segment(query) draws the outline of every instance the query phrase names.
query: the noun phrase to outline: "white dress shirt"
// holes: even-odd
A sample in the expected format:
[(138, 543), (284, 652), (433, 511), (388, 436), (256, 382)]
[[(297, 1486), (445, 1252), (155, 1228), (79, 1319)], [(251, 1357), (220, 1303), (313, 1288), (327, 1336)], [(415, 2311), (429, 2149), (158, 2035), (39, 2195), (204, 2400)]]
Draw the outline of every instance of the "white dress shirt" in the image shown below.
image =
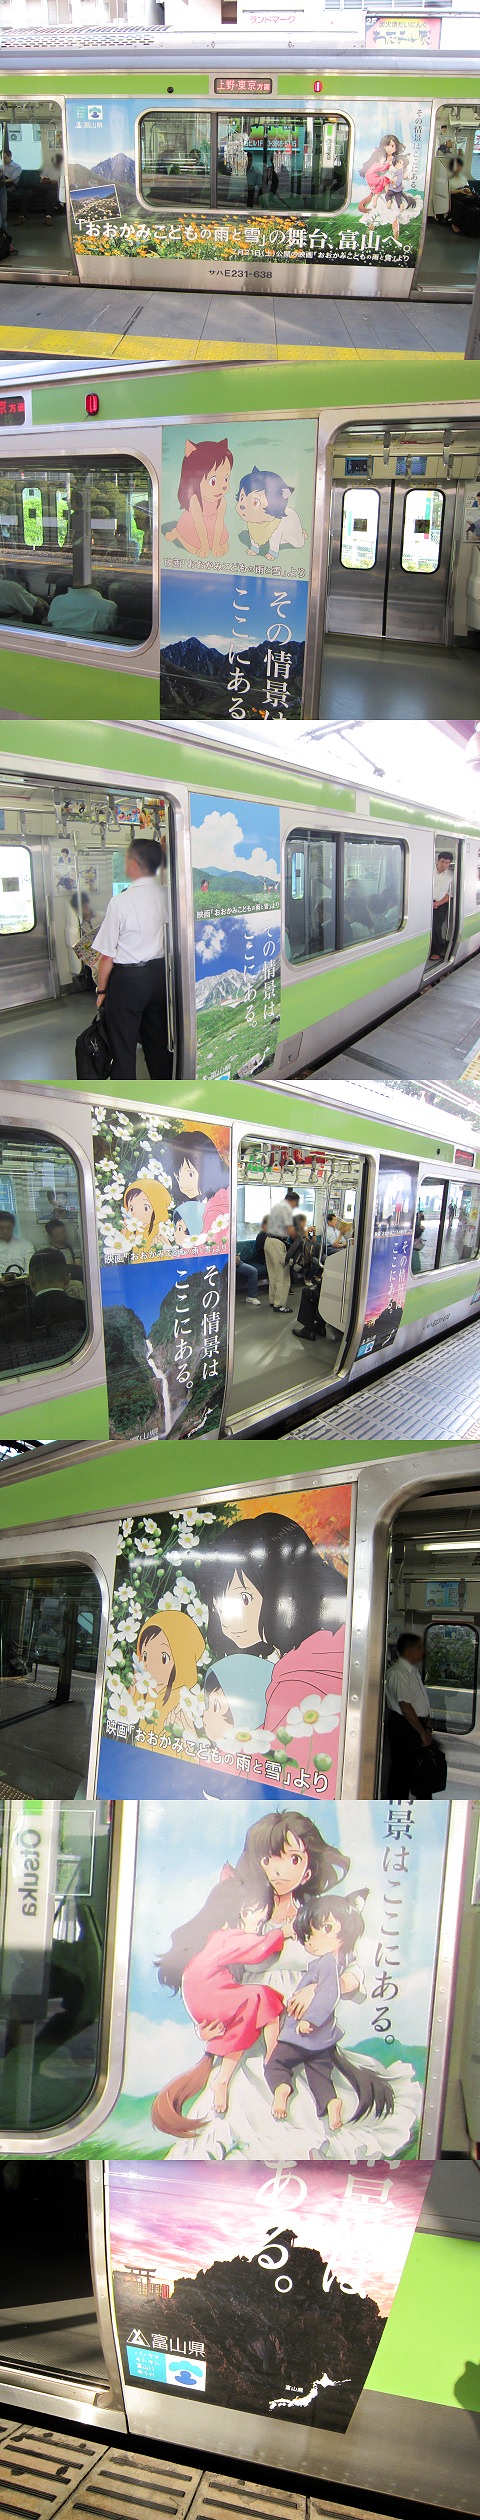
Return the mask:
[(294, 1220), (295, 1214), (290, 1203), (285, 1201), (275, 1203), (270, 1210), (266, 1232), (266, 1238), (270, 1236), (284, 1240), (290, 1238), (290, 1231)]
[(111, 899), (100, 927), (93, 940), (95, 951), (109, 956), (118, 965), (142, 965), (165, 954), (165, 936), (167, 924), (167, 887), (153, 875), (134, 879), (126, 891)]
[(396, 1715), (401, 1712), (402, 1703), (407, 1702), (421, 1719), (427, 1719), (430, 1714), (430, 1703), (418, 1669), (401, 1655), (387, 1672), (386, 1685), (387, 1704)]

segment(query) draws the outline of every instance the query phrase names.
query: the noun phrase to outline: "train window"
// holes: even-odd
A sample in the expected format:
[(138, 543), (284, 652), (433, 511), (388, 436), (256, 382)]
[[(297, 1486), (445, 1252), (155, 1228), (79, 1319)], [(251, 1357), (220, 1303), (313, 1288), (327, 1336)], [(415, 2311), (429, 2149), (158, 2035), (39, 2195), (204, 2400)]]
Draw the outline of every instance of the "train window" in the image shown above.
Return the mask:
[(369, 839), (344, 840), (344, 946), (360, 943), (398, 931), (403, 919), (405, 854), (403, 842), (387, 842), (383, 845)]
[(217, 151), (217, 203), (242, 209), (289, 210), (296, 219), (301, 209), (330, 214), (340, 211), (347, 200), (350, 132), (349, 122), (339, 114), (309, 115), (260, 110), (256, 112), (219, 115)]
[(423, 1179), (420, 1188), (414, 1230), (411, 1263), (412, 1274), (424, 1274), (433, 1271), (437, 1263), (439, 1240), (445, 1214), (448, 1186), (447, 1181)]
[(405, 500), (401, 555), (402, 571), (414, 574), (435, 574), (439, 567), (445, 502), (443, 492), (427, 488), (408, 490)]
[(31, 932), (35, 927), (36, 921), (32, 874), (32, 862), (29, 848), (11, 842), (8, 846), (0, 846), (0, 935), (17, 934)]
[(0, 1976), (0, 2126), (10, 2131), (39, 2133), (74, 2119), (91, 2097), (97, 2082), (102, 2020), (103, 1965), (110, 1870), (111, 1820), (106, 1803), (13, 1802), (3, 1808), (3, 1832), (0, 1864), (3, 1930)]
[(438, 1264), (440, 1268), (451, 1268), (459, 1263), (475, 1261), (480, 1247), (480, 1185), (475, 1181), (467, 1183), (462, 1187), (460, 1182), (451, 1181), (449, 1185)]
[(189, 204), (210, 205), (210, 115), (194, 111), (164, 111), (156, 109), (141, 116), (139, 127), (139, 195), (152, 209), (179, 199)]
[(358, 569), (371, 570), (375, 565), (377, 554), (380, 504), (380, 494), (375, 488), (366, 488), (363, 483), (355, 489), (348, 489), (343, 496), (340, 553), (340, 561), (343, 568), (354, 570)]
[(436, 1621), (425, 1630), (424, 1647), (423, 1678), (429, 1697), (433, 1725), (436, 1732), (463, 1734), (471, 1732), (475, 1724), (478, 1660), (478, 1636), (475, 1627), (464, 1622)]
[[(26, 1131), (0, 1128), (0, 1378), (61, 1365), (78, 1354), (85, 1342), (88, 1320), (79, 1177), (76, 1162), (60, 1141), (39, 1130)], [(5, 1178), (14, 1197), (3, 1194)]]
[(334, 836), (319, 835), (313, 831), (298, 829), (288, 836), (286, 848), (285, 939), (288, 959), (295, 961), (333, 951), (335, 947), (336, 845)]
[(88, 1564), (63, 1561), (55, 1568), (43, 1562), (0, 1565), (0, 1766), (2, 1791), (85, 1792), (101, 1623), (102, 1599), (98, 1578)]
[(79, 457), (71, 466), (60, 459), (0, 468), (0, 622), (9, 629), (42, 630), (49, 636), (115, 641), (121, 645), (140, 646), (149, 636), (152, 624), (152, 485), (145, 467), (132, 461), (110, 459), (93, 463)]

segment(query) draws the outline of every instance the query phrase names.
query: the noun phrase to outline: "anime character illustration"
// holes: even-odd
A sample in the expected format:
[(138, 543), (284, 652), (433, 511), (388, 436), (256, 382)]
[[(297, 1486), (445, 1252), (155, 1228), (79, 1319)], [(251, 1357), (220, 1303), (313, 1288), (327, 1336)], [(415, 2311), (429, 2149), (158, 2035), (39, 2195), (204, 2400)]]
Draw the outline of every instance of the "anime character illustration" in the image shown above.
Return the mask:
[(181, 1691), (193, 1689), (198, 1679), (198, 1664), (206, 1650), (204, 1637), (190, 1614), (168, 1606), (144, 1620), (138, 1635), (134, 1662), (135, 1678), (129, 1697), (132, 1710), (139, 1718), (138, 1743), (156, 1749), (155, 1728), (160, 1733), (166, 1720), (178, 1711)]
[(264, 2065), (265, 2078), (273, 2097), (272, 2114), (276, 2121), (285, 2119), (297, 2074), (304, 2073), (320, 2120), (326, 2116), (331, 2130), (338, 2133), (344, 2122), (344, 2103), (333, 2082), (333, 2068), (339, 2068), (345, 2080), (352, 2085), (357, 2098), (354, 2122), (374, 2109), (377, 2117), (392, 2113), (394, 2102), (392, 2086), (385, 2076), (353, 2061), (336, 2039), (336, 2005), (341, 1996), (362, 2000), (365, 1992), (363, 1974), (354, 1959), (356, 1945), (364, 1931), (363, 1911), (369, 1892), (363, 1890), (346, 1898), (327, 1895), (304, 1898), (298, 1906), (294, 1935), (307, 1954), (308, 1963), (299, 1987), (288, 2000), (281, 2030), (272, 2033)]
[(391, 213), (391, 224), (394, 237), (398, 242), (400, 211), (408, 208), (415, 209), (417, 197), (404, 189), (409, 164), (407, 151), (397, 135), (390, 133), (384, 136), (361, 171), (362, 176), (367, 184), (367, 194), (358, 206), (360, 215), (367, 213), (383, 199), (387, 208)]
[(174, 1212), (175, 1239), (180, 1243), (182, 1225), (189, 1240), (197, 1242), (218, 1229), (217, 1249), (223, 1247), (222, 1237), (228, 1233), (229, 1207), (229, 1176), (227, 1164), (211, 1138), (201, 1128), (186, 1129), (174, 1139), (165, 1138), (162, 1144), (162, 1166), (172, 1182), (172, 1204)]
[[(315, 1823), (296, 1809), (280, 1811), (253, 1824), (247, 1832), (242, 1852), (235, 1867), (226, 1866), (198, 1915), (174, 1931), (170, 1951), (156, 1962), (159, 1982), (183, 1994), (184, 2002), (205, 2041), (205, 2053), (191, 2073), (176, 2078), (155, 2098), (151, 2118), (157, 2130), (191, 2139), (201, 2131), (203, 2122), (181, 2116), (186, 2101), (198, 2095), (209, 2080), (214, 2060), (219, 2059), (213, 2098), (214, 2115), (226, 2114), (229, 2089), (235, 2068), (263, 2030), (267, 2059), (284, 2005), (283, 1990), (265, 1982), (265, 1967), (292, 1941), (303, 1885), (311, 1882), (314, 1893), (328, 1892), (349, 1869), (349, 1859), (327, 1843)], [(260, 1982), (242, 1987), (243, 1968), (260, 1967)]]
[(218, 557), (228, 551), (229, 539), (225, 521), (225, 510), (233, 459), (226, 436), (220, 441), (186, 442), (178, 489), (180, 516), (174, 526), (163, 529), (166, 541), (179, 543), (186, 551), (203, 558)]
[(325, 1564), (307, 1532), (289, 1516), (269, 1510), (233, 1525), (215, 1525), (201, 1532), (201, 1586), (208, 1613), (207, 1640), (213, 1659), (205, 1680), (204, 1726), (208, 1738), (232, 1748), (232, 1725), (237, 1737), (267, 1723), (270, 1746), (281, 1722), (289, 1737), (289, 1747), (300, 1737), (301, 1752), (316, 1732), (328, 1732), (339, 1723), (342, 1690), (346, 1580), (342, 1573)]
[(164, 1252), (170, 1249), (170, 1236), (161, 1230), (169, 1227), (171, 1222), (172, 1198), (167, 1184), (148, 1174), (143, 1174), (126, 1186), (123, 1200), (124, 1234), (131, 1259), (137, 1261), (144, 1260), (160, 1247)]
[(250, 548), (259, 549), (267, 546), (271, 554), (277, 554), (286, 545), (300, 550), (306, 542), (306, 535), (296, 508), (291, 505), (293, 490), (277, 472), (254, 468), (241, 479), (236, 501), (237, 515), (248, 527)]

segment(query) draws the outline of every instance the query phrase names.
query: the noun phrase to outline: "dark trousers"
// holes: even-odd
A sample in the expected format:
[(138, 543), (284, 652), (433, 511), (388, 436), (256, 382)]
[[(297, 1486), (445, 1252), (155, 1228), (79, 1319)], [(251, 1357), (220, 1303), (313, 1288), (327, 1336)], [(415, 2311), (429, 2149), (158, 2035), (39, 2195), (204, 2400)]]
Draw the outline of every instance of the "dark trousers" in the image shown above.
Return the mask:
[(446, 931), (448, 911), (448, 904), (444, 902), (433, 905), (431, 949), (434, 955), (443, 958), (446, 950)]
[(141, 1041), (149, 1076), (152, 1080), (172, 1077), (172, 1057), (168, 1047), (165, 960), (157, 958), (140, 966), (114, 964), (108, 984), (103, 1012), (108, 1037), (113, 1056), (113, 1078), (135, 1080), (137, 1042)]
[(303, 2069), (320, 2118), (325, 2115), (328, 2103), (335, 2095), (331, 2068), (336, 2059), (336, 2048), (332, 2047), (311, 2052), (308, 2033), (305, 2037), (305, 2053), (301, 2053), (296, 2043), (280, 2038), (271, 2056), (264, 2064), (265, 2079), (273, 2094), (281, 2084), (287, 2084), (292, 2091), (295, 2075)]
[[(396, 1714), (389, 1708), (387, 1728), (391, 1763), (388, 1790), (390, 1798), (402, 1800), (412, 1793), (417, 1794), (419, 1789), (415, 1781), (421, 1747), (420, 1737), (404, 1716)], [(422, 1782), (421, 1799), (432, 1799), (432, 1786), (429, 1782), (427, 1773), (426, 1783)]]

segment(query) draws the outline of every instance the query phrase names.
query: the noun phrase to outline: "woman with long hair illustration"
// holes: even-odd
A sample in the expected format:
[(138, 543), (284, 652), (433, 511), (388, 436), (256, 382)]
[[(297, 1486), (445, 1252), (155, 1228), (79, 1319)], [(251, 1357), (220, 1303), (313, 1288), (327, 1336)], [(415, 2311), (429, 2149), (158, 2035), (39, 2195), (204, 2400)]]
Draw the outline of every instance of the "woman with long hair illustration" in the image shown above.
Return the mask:
[(162, 1140), (162, 1165), (172, 1181), (172, 1195), (176, 1221), (183, 1223), (192, 1239), (207, 1233), (220, 1218), (228, 1220), (229, 1202), (229, 1166), (212, 1138), (201, 1128), (183, 1129), (178, 1136)]
[(205, 1729), (218, 1746), (232, 1747), (232, 1728), (253, 1730), (266, 1722), (271, 1733), (285, 1716), (288, 1701), (297, 1707), (302, 1689), (316, 1686), (318, 1723), (321, 1731), (321, 1699), (326, 1691), (325, 1730), (338, 1723), (342, 1690), (346, 1578), (322, 1558), (310, 1537), (296, 1520), (280, 1512), (268, 1510), (232, 1524), (216, 1523), (201, 1532), (198, 1585), (208, 1610), (207, 1642), (213, 1657), (205, 1683)]
[(160, 1983), (181, 1993), (205, 2043), (205, 2053), (190, 2073), (177, 2077), (158, 2094), (152, 2109), (153, 2126), (167, 2134), (195, 2136), (204, 2122), (182, 2116), (183, 2105), (204, 2090), (217, 2057), (220, 2065), (214, 2096), (215, 2114), (225, 2114), (232, 2071), (263, 2028), (268, 2056), (284, 2005), (283, 1992), (261, 1982), (243, 1989), (237, 1972), (280, 1956), (285, 1941), (293, 1938), (298, 1901), (307, 1882), (315, 1893), (332, 1889), (349, 1869), (349, 1859), (324, 1840), (315, 1822), (301, 1812), (287, 1809), (255, 1822), (247, 1832), (243, 1849), (235, 1867), (226, 1866), (198, 1915), (174, 1932), (170, 1952), (156, 1962)]
[(415, 196), (405, 194), (404, 184), (407, 168), (407, 151), (395, 133), (385, 135), (361, 172), (367, 183), (367, 194), (358, 206), (360, 215), (365, 214), (382, 196), (390, 209), (393, 234), (397, 242), (399, 237), (399, 213), (402, 206), (415, 208)]

